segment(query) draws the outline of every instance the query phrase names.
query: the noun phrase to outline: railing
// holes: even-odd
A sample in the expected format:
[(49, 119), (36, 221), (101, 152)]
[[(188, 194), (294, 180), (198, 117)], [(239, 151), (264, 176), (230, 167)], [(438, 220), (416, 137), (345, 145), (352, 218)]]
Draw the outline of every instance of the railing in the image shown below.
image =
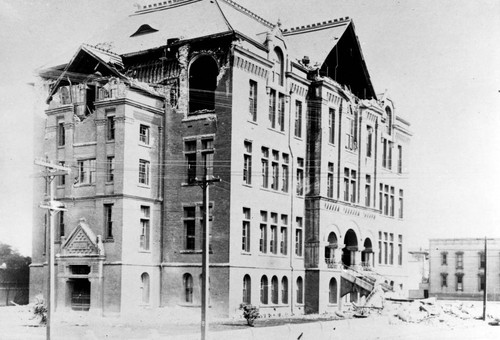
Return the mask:
[(335, 259), (330, 258), (326, 258), (325, 260), (325, 264), (326, 262), (328, 268), (333, 269), (338, 269), (342, 266), (341, 265), (340, 263), (335, 261)]
[(361, 269), (367, 271), (372, 271), (373, 268), (372, 267), (370, 262), (362, 262), (361, 265)]

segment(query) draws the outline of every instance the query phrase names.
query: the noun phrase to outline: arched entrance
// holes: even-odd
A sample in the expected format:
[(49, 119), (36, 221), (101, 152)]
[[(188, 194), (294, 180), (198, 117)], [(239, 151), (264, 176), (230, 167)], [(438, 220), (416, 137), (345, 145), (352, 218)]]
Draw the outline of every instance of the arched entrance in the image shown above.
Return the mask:
[(364, 242), (363, 248), (364, 248), (361, 254), (361, 264), (363, 268), (368, 269), (372, 267), (373, 263), (373, 252), (372, 243), (370, 239), (366, 238)]
[(344, 247), (342, 250), (342, 263), (347, 266), (352, 266), (356, 264), (355, 261), (355, 255), (358, 250), (358, 243), (356, 233), (351, 229), (349, 229), (346, 233), (344, 239)]
[(330, 268), (335, 268), (336, 262), (335, 255), (335, 251), (338, 247), (338, 243), (336, 234), (334, 232), (330, 232), (328, 236), (328, 243), (325, 247), (325, 251), (324, 255), (325, 257), (325, 261), (329, 269)]

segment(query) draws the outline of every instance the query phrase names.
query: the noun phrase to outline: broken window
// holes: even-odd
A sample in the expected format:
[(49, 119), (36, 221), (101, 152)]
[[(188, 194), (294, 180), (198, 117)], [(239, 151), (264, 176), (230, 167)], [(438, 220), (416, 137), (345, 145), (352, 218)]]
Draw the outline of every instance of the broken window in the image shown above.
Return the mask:
[(215, 110), (215, 92), (217, 85), (218, 66), (213, 58), (209, 56), (201, 56), (192, 63), (189, 72), (189, 113), (210, 112)]

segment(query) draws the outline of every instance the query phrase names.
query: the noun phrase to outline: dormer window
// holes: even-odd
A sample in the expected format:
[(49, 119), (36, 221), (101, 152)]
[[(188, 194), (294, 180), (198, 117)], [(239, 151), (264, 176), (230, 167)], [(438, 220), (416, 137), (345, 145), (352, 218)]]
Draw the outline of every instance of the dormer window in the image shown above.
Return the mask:
[(140, 26), (137, 31), (130, 36), (131, 37), (133, 37), (156, 32), (159, 30), (153, 28), (149, 25), (148, 24), (144, 24)]

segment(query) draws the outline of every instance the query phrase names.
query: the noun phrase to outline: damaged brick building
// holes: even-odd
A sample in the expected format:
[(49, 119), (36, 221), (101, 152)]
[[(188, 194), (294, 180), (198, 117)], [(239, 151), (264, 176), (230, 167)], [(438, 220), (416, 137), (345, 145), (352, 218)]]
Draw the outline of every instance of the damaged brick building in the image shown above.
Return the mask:
[[(57, 216), (56, 279), (57, 310), (81, 309), (110, 314), (135, 310), (139, 307), (192, 306), (200, 305), (201, 233), (203, 218), (202, 189), (191, 184), (205, 172), (222, 180), (210, 189), (210, 308), (219, 315), (234, 316), (242, 302), (259, 306), (262, 315), (282, 315), (333, 311), (363, 295), (369, 294), (377, 280), (398, 289), (405, 289), (406, 233), (403, 214), (410, 136), (409, 123), (396, 112), (393, 102), (385, 95), (375, 94), (351, 18), (343, 18), (286, 29), (270, 22), (230, 0), (171, 0), (143, 6), (121, 23), (100, 34), (98, 39), (82, 45), (66, 64), (43, 70), (40, 74), (48, 94), (44, 139), (39, 143), (49, 160), (75, 169), (70, 175), (58, 177), (56, 196), (68, 209)], [(31, 298), (45, 290), (47, 217), (42, 209), (35, 209), (30, 291)], [(38, 180), (36, 192), (43, 196), (44, 186)]]

